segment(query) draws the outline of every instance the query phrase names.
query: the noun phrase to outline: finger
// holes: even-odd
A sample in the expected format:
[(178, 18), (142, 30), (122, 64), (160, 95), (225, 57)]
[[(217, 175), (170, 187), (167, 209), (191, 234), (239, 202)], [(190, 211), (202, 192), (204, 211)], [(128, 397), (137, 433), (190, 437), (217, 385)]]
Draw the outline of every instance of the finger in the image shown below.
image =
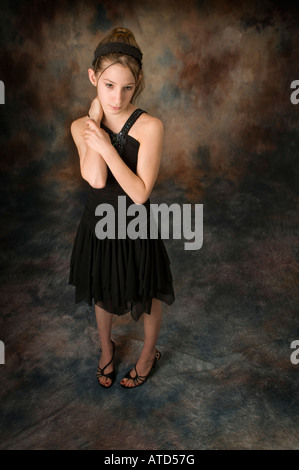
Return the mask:
[(97, 127), (97, 126), (94, 120), (90, 119), (87, 120), (87, 125), (89, 129), (95, 130)]
[(93, 130), (85, 130), (84, 133), (84, 135), (88, 136), (92, 136), (96, 134), (95, 133)]

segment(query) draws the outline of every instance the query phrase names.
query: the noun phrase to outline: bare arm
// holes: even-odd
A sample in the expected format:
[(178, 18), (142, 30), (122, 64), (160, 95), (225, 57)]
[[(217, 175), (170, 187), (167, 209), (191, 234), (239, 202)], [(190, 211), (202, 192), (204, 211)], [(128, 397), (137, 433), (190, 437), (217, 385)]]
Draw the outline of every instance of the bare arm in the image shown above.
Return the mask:
[[(84, 132), (88, 126), (89, 117), (84, 117), (73, 122), (71, 126), (71, 132), (75, 143), (77, 147), (80, 160), (80, 169), (82, 177), (93, 187), (100, 188), (105, 187), (107, 176), (107, 166), (100, 153), (86, 144), (84, 137)], [(95, 99), (92, 104), (89, 111), (90, 115), (94, 120), (95, 123), (99, 125), (102, 117), (102, 115), (98, 106), (97, 99)]]
[(128, 167), (111, 144), (109, 137), (102, 129), (99, 132), (91, 123), (89, 131), (85, 132), (88, 141), (90, 138), (90, 144), (95, 150), (100, 148), (102, 157), (110, 169), (112, 173), (120, 185), (132, 200), (137, 204), (143, 204), (149, 197), (157, 178), (161, 159), (164, 132), (162, 122), (155, 118), (151, 117), (143, 124), (142, 132), (140, 136), (140, 145), (138, 154), (137, 169), (136, 174)]

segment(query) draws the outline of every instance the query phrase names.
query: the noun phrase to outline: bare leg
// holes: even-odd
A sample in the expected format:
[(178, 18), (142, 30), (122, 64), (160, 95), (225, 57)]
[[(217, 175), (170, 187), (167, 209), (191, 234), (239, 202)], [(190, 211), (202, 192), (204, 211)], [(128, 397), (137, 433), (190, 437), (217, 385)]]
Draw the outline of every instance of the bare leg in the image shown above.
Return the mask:
[[(95, 305), (95, 312), (100, 340), (102, 353), (100, 358), (99, 367), (102, 368), (111, 360), (113, 353), (113, 347), (111, 341), (111, 335), (112, 323), (113, 315), (107, 312), (103, 309), (97, 305)], [(102, 377), (98, 380), (102, 384), (108, 386), (111, 384), (111, 380), (108, 378)], [(113, 362), (105, 369), (104, 373), (107, 374), (113, 371)]]
[[(146, 314), (143, 315), (144, 319), (144, 344), (143, 349), (139, 358), (136, 364), (136, 368), (140, 376), (146, 376), (150, 371), (152, 367), (155, 356), (156, 350), (156, 344), (160, 330), (162, 318), (162, 309), (161, 302), (157, 299), (153, 299), (151, 311), (150, 315)], [(126, 386), (130, 387), (134, 387), (134, 380), (123, 378), (120, 383)], [(131, 372), (131, 376), (135, 377), (136, 373), (135, 373), (134, 368)]]

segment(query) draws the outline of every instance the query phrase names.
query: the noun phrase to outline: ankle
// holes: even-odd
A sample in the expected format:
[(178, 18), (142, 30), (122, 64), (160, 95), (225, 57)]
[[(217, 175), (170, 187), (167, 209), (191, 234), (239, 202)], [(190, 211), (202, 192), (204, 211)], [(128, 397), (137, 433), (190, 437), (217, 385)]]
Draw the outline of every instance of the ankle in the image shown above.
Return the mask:
[(152, 347), (153, 346), (149, 347), (143, 347), (143, 349), (141, 353), (140, 358), (147, 359), (147, 360), (151, 359), (155, 356), (156, 350), (156, 346)]
[(107, 339), (109, 340), (101, 340), (101, 342), (100, 343), (102, 352), (106, 351), (108, 352), (112, 350), (113, 348), (113, 344), (111, 339)]

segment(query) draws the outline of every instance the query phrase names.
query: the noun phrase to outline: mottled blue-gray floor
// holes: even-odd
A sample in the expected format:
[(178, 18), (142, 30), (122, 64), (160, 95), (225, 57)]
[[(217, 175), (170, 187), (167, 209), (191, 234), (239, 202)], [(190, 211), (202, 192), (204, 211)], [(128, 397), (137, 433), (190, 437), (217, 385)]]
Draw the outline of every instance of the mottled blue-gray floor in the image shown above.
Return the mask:
[[(51, 187), (51, 200), (42, 186), (16, 192), (3, 210), (2, 225), (1, 315), (0, 336), (6, 347), (6, 365), (0, 365), (0, 449), (150, 449), (159, 450), (182, 449), (298, 449), (299, 425), (299, 366), (291, 363), (291, 341), (299, 339), (298, 304), (298, 265), (296, 261), (298, 239), (294, 188), (287, 191), (273, 181), (249, 181), (237, 189), (224, 180), (211, 181), (200, 203), (204, 203), (204, 243), (199, 251), (184, 251), (183, 239), (165, 241), (172, 264), (176, 301), (171, 307), (164, 306), (164, 319), (158, 343), (162, 358), (150, 380), (137, 390), (124, 390), (117, 384), (137, 358), (143, 339), (142, 322), (135, 323), (129, 315), (115, 320), (113, 337), (117, 345), (116, 363), (118, 380), (111, 389), (105, 390), (98, 386), (95, 375), (99, 357), (99, 345), (93, 308), (83, 304), (74, 305), (74, 288), (67, 284), (70, 252), (85, 196), (85, 188), (80, 192)], [(157, 185), (155, 200), (186, 202), (183, 191), (173, 186)]]

